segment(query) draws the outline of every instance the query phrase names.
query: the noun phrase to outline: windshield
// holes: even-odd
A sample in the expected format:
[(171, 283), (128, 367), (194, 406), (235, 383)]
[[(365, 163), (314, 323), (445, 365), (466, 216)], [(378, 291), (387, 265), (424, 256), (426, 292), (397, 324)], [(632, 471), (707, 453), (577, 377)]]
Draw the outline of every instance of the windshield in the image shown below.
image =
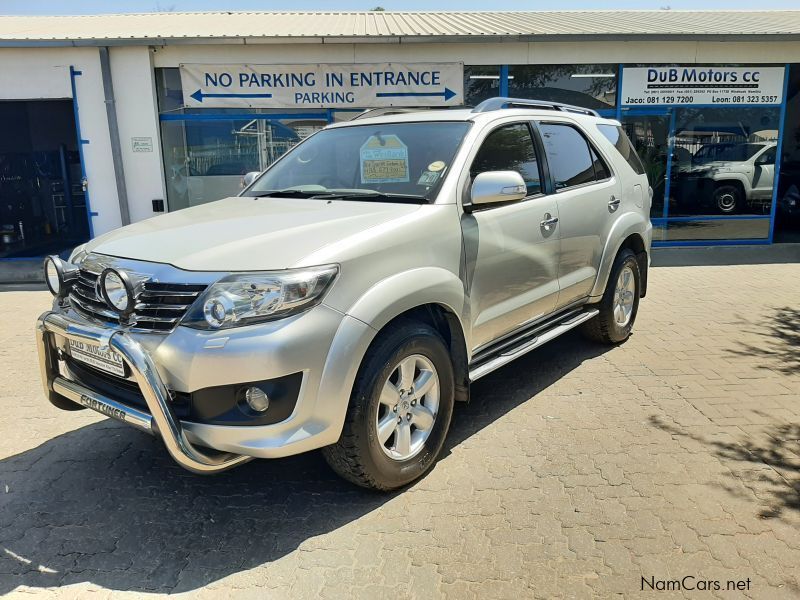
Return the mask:
[(744, 143), (746, 144), (713, 144), (704, 146), (697, 151), (693, 158), (693, 163), (700, 164), (719, 161), (732, 162), (745, 162), (765, 146), (761, 144)]
[(376, 125), (353, 126), (323, 130), (296, 147), (271, 167), (244, 192), (245, 196), (316, 197), (322, 199), (342, 199), (432, 202), (451, 164), (459, 145), (470, 125), (465, 122), (419, 122), (415, 123), (384, 123)]

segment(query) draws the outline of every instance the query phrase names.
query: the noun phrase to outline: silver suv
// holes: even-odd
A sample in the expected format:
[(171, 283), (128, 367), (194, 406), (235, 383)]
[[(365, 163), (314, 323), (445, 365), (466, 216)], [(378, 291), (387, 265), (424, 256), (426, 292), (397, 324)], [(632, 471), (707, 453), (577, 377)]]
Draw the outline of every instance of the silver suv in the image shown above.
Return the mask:
[(651, 238), (649, 186), (643, 167), (618, 122), (598, 117), (593, 111), (547, 102), (494, 98), (471, 110), (399, 112), (332, 125), (305, 140), (257, 177), (239, 196), (164, 215), (110, 232), (76, 249), (66, 262), (51, 256), (45, 263), (47, 283), (55, 297), (52, 310), (38, 318), (38, 342), (45, 390), (52, 404), (67, 411), (87, 407), (160, 436), (174, 459), (188, 470), (205, 473), (221, 471), (251, 459), (281, 457), (320, 448), (335, 471), (359, 485), (386, 490), (409, 484), (430, 469), (442, 449), (456, 401), (468, 401), (470, 383), (578, 325), (594, 340), (614, 344), (628, 339), (646, 286)]

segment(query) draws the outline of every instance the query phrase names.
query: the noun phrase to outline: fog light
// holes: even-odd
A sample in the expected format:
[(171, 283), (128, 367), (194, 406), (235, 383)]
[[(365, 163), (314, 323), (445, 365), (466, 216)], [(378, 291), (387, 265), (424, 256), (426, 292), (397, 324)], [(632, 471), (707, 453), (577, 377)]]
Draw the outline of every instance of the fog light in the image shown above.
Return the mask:
[(261, 389), (257, 387), (249, 387), (245, 393), (245, 398), (248, 405), (253, 411), (260, 413), (267, 411), (270, 401), (266, 393)]
[(64, 298), (69, 291), (70, 284), (77, 279), (78, 273), (78, 268), (74, 265), (64, 262), (57, 255), (47, 256), (44, 262), (44, 268), (45, 280), (48, 288), (53, 295), (59, 298)]
[(46, 283), (52, 295), (59, 296), (62, 291), (62, 273), (61, 262), (58, 257), (50, 256), (45, 259), (44, 264), (44, 268)]

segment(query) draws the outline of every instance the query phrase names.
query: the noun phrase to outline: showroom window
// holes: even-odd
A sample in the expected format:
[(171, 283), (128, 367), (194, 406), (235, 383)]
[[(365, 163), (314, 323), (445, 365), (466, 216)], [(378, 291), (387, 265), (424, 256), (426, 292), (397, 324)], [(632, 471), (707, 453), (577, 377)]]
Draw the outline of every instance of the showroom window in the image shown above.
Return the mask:
[(614, 110), (616, 102), (617, 78), (618, 64), (577, 65), (510, 65), (508, 71), (508, 93), (509, 97), (537, 99), (570, 104), (589, 108)]
[(475, 106), (486, 99), (499, 96), (501, 87), (501, 70), (500, 66), (474, 66), (464, 65), (464, 104), (471, 106)]
[(620, 119), (642, 161), (652, 189), (651, 217), (655, 243), (689, 245), (715, 243), (765, 243), (771, 240), (777, 178), (783, 179), (782, 156), (778, 149), (781, 137), (782, 103), (785, 99), (786, 69), (781, 65), (624, 65), (622, 69)]
[[(303, 111), (295, 109), (277, 110), (256, 109), (206, 108), (184, 109), (179, 68), (157, 68), (156, 73), (156, 84), (161, 124), (161, 137), (169, 210), (173, 211), (235, 195), (241, 191), (245, 174), (252, 171), (262, 171), (300, 141), (327, 125), (332, 116), (326, 110)], [(339, 111), (341, 119), (350, 118), (357, 113), (350, 111)]]

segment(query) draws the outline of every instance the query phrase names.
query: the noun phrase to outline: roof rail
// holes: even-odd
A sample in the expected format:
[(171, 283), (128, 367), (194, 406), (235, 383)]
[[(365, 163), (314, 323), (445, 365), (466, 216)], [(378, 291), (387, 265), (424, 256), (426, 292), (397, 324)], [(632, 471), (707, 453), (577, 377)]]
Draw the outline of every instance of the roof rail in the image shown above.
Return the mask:
[(433, 107), (429, 106), (393, 106), (391, 107), (382, 107), (366, 109), (351, 120), (352, 120), (397, 114), (401, 114), (431, 110), (448, 110), (469, 107), (459, 106)]
[(593, 116), (600, 116), (595, 110), (562, 103), (543, 100), (502, 97), (496, 97), (485, 100), (472, 109), (473, 113), (488, 112), (504, 109), (515, 108), (531, 108), (575, 113)]

